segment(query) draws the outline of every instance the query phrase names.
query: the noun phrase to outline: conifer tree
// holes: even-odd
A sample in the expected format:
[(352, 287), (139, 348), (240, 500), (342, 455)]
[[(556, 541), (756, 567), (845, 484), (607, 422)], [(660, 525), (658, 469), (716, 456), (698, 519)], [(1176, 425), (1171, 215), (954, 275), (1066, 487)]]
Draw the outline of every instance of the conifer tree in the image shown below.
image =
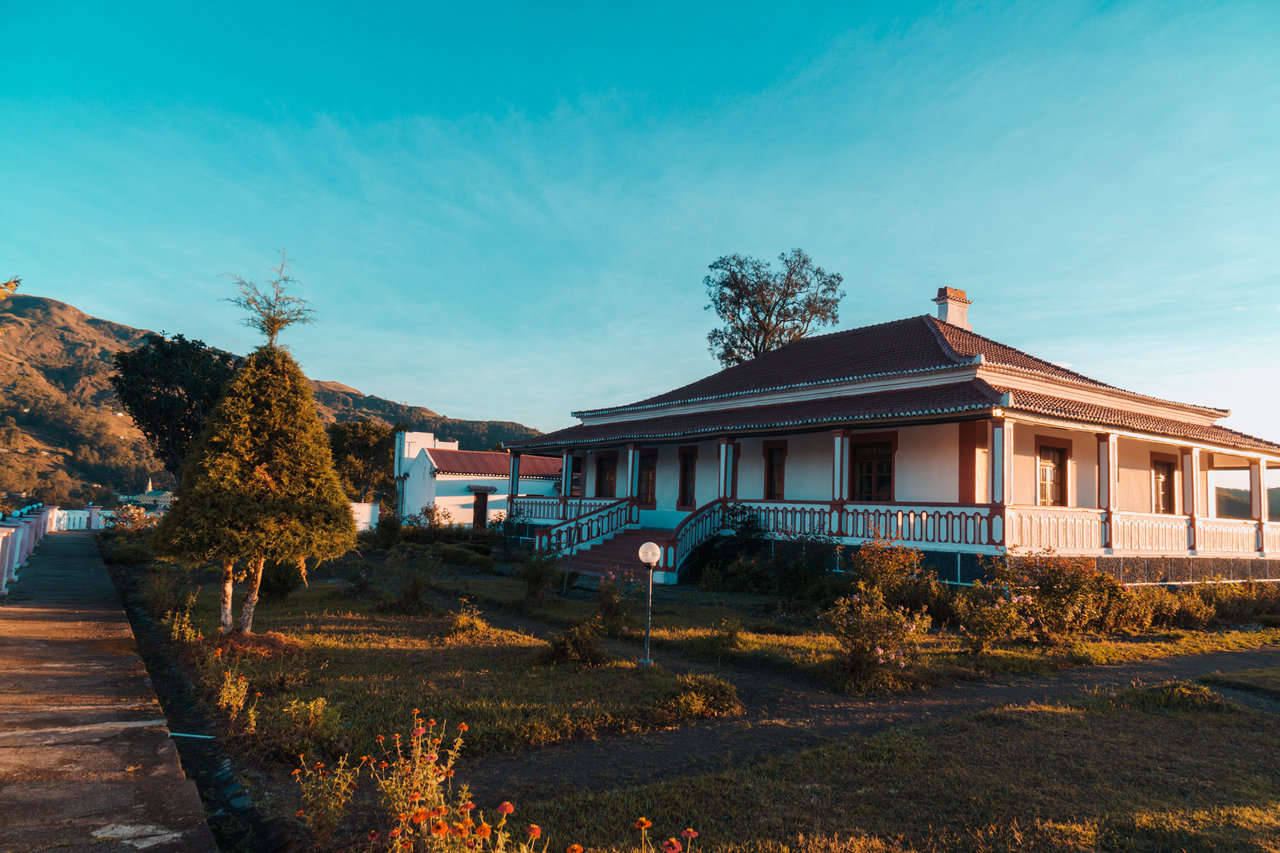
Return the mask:
[(319, 420), (309, 384), (293, 358), (282, 349), (269, 343), (250, 354), (230, 383), (201, 436), (188, 455), (176, 501), (159, 526), (157, 537), (163, 551), (180, 558), (222, 564), (221, 625), (224, 632), (232, 629), (231, 601), (237, 563), (247, 571), (247, 587), (238, 630), (250, 633), (265, 563), (269, 560), (296, 566), (306, 580), (306, 560), (317, 561), (340, 556), (355, 546), (355, 527), (349, 503), (334, 469), (328, 438)]

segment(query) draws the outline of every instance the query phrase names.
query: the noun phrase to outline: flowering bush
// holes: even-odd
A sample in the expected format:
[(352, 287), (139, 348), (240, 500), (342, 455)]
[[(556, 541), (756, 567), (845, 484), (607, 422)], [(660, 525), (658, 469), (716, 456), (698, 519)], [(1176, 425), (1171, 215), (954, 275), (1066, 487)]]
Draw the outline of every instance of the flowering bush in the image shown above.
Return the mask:
[(997, 561), (994, 568), (995, 580), (1017, 596), (1019, 608), (1031, 632), (1040, 643), (1051, 644), (1083, 632), (1116, 630), (1123, 614), (1123, 600), (1126, 592), (1120, 581), (1097, 569), (1090, 559), (1058, 556), (1047, 551)]
[(156, 526), (159, 520), (158, 516), (148, 515), (145, 509), (136, 505), (124, 505), (114, 511), (114, 517), (109, 525), (116, 531), (133, 533), (146, 531)]
[(1027, 627), (1024, 616), (1020, 612), (1020, 607), (1026, 604), (1024, 597), (1011, 598), (1001, 586), (985, 585), (978, 581), (969, 589), (963, 591), (956, 596), (954, 606), (960, 634), (972, 654), (980, 654), (994, 643), (1011, 640), (1018, 636)]
[(856, 684), (865, 685), (875, 680), (877, 674), (885, 668), (904, 669), (917, 658), (920, 643), (932, 623), (926, 610), (909, 611), (904, 607), (888, 606), (883, 590), (862, 580), (855, 586), (855, 594), (838, 599), (831, 608), (820, 616), (831, 628), (846, 655), (844, 661)]
[(943, 600), (947, 598), (945, 587), (930, 568), (925, 565), (923, 553), (916, 549), (900, 545), (878, 536), (857, 548), (851, 555), (849, 569), (855, 580), (880, 590), (889, 606), (906, 608), (910, 610), (926, 609), (936, 616), (940, 611)]

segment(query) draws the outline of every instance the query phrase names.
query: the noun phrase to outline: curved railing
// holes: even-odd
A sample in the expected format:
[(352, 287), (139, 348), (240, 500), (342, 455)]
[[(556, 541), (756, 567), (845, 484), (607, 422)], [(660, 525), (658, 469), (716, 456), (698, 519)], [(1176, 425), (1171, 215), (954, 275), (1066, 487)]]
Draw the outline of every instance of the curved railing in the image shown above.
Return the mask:
[(639, 509), (630, 498), (625, 498), (612, 501), (602, 507), (572, 519), (539, 531), (535, 535), (535, 546), (541, 550), (549, 550), (564, 555), (577, 548), (594, 544), (611, 536), (631, 523), (638, 523)]
[(718, 498), (693, 511), (682, 520), (663, 547), (662, 568), (677, 571), (695, 549), (724, 530), (726, 502), (724, 498)]

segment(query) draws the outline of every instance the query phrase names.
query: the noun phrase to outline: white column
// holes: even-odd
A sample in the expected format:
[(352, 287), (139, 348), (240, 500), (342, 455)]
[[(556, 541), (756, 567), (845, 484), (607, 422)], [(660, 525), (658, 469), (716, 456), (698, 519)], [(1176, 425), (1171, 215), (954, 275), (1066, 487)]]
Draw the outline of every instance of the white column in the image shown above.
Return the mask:
[(843, 431), (837, 431), (832, 433), (832, 502), (839, 502), (848, 501), (851, 491), (849, 464), (849, 438)]
[(730, 479), (732, 446), (728, 439), (721, 439), (718, 446), (718, 478), (717, 497), (723, 499), (730, 496)]
[(5, 527), (0, 527), (0, 596), (4, 596), (7, 591), (10, 570), (9, 566), (12, 536), (12, 529)]
[(574, 457), (569, 450), (563, 450), (562, 455), (561, 494), (562, 498), (567, 499), (570, 495), (571, 491), (573, 464)]
[(629, 498), (636, 498), (638, 491), (638, 463), (639, 449), (634, 445), (627, 445), (625, 453), (626, 465), (626, 481), (624, 497)]
[(1198, 518), (1202, 514), (1201, 491), (1200, 449), (1196, 448), (1181, 448), (1180, 453), (1182, 476), (1182, 514), (1189, 517), (1188, 530), (1188, 547), (1190, 551), (1196, 551)]
[(992, 507), (990, 523), (990, 533), (991, 543), (995, 545), (1008, 545), (1007, 515), (1006, 508), (1012, 501), (1011, 486), (1012, 481), (1011, 472), (1012, 467), (1013, 423), (1001, 416), (991, 419), (991, 439), (989, 457), (989, 491)]
[(519, 494), (519, 482), (521, 455), (518, 451), (512, 451), (509, 455), (509, 481), (508, 504), (508, 512), (512, 511), (515, 507), (513, 502), (515, 497)]
[(1250, 461), (1250, 478), (1251, 514), (1257, 525), (1257, 551), (1264, 552), (1266, 539), (1265, 534), (1265, 525), (1267, 517), (1266, 461), (1260, 458)]
[(1114, 548), (1114, 514), (1117, 508), (1118, 492), (1118, 436), (1113, 433), (1098, 433), (1097, 481), (1098, 487), (1097, 504), (1099, 509), (1106, 512), (1105, 528), (1103, 537), (1103, 548)]

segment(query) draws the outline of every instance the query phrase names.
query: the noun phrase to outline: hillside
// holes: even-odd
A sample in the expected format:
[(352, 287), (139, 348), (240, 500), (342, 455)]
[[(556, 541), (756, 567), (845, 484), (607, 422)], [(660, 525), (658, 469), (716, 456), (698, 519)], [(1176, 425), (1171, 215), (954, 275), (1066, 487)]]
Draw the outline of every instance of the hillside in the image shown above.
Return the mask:
[[(108, 380), (115, 352), (136, 347), (149, 332), (90, 316), (63, 302), (19, 293), (0, 303), (0, 494), (38, 491), (63, 501), (105, 500), (112, 491), (139, 491), (152, 476), (157, 486), (172, 484), (130, 418), (120, 412)], [(369, 420), (433, 432), (442, 439), (458, 440), (463, 449), (488, 449), (500, 442), (538, 434), (533, 429), (514, 422), (455, 420), (423, 407), (410, 406), (366, 394), (337, 382), (312, 380), (314, 396), (323, 421)]]

